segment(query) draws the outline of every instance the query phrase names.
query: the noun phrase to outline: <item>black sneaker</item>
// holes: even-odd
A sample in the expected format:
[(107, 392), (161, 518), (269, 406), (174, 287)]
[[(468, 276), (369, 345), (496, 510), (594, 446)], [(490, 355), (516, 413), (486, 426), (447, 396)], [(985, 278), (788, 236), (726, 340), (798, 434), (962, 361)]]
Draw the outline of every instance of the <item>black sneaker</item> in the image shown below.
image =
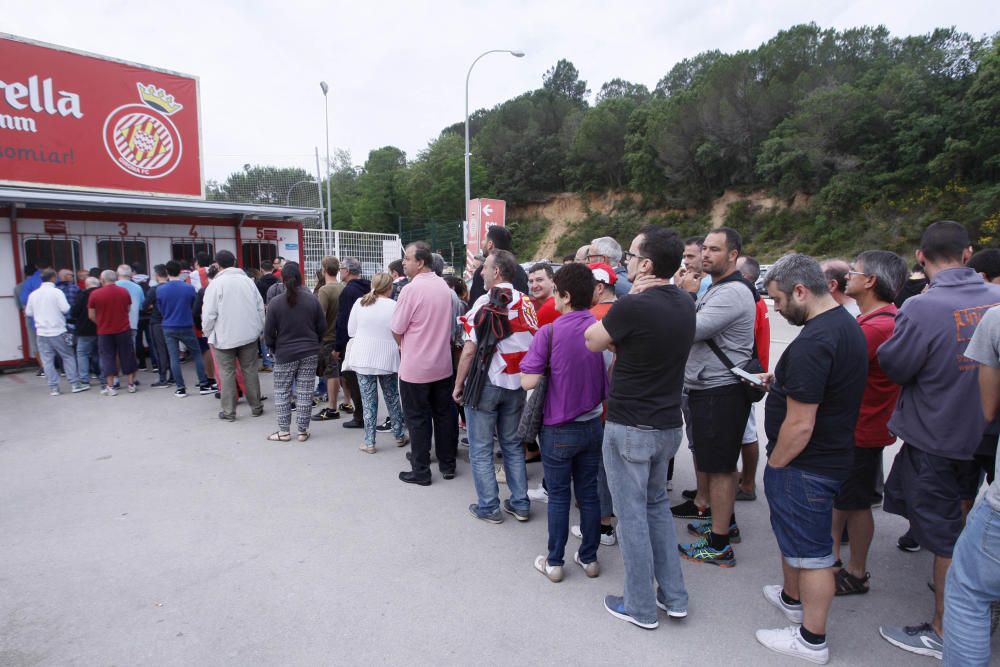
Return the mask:
[(235, 415), (227, 415), (224, 411), (220, 411), (218, 414), (219, 419), (231, 422), (235, 422), (236, 419)]
[(671, 512), (675, 518), (706, 520), (711, 519), (711, 507), (699, 508), (693, 500), (686, 500), (685, 502), (671, 507)]
[(186, 388), (181, 387), (181, 388), (176, 389), (174, 393), (174, 396), (178, 398), (186, 398), (187, 396)]
[(378, 432), (383, 433), (392, 431), (391, 418), (387, 417), (384, 422), (378, 425), (375, 430)]
[(158, 381), (153, 383), (149, 386), (152, 388), (165, 388), (171, 386), (172, 383), (166, 381), (160, 382)]
[(695, 500), (697, 493), (697, 489), (691, 489), (689, 490), (683, 490), (681, 494), (683, 498), (690, 500)]
[(919, 543), (913, 538), (909, 529), (907, 532), (898, 538), (897, 545), (900, 550), (913, 553), (920, 551), (921, 547)]
[(216, 389), (215, 389), (211, 383), (205, 383), (199, 385), (199, 394), (204, 395), (210, 394), (214, 393)]
[(332, 408), (324, 408), (310, 418), (314, 421), (320, 421), (335, 420), (340, 418), (340, 413)]
[(355, 409), (351, 404), (343, 403), (338, 406), (338, 410), (345, 413), (349, 414), (353, 414)]

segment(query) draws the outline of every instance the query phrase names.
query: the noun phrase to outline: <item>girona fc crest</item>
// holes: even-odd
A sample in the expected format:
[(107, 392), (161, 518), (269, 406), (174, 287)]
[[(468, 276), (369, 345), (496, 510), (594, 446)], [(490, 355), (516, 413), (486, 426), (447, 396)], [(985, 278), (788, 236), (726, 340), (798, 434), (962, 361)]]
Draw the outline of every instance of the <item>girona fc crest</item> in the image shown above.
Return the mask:
[(137, 87), (142, 104), (130, 104), (121, 106), (110, 113), (104, 124), (104, 144), (109, 155), (118, 167), (138, 178), (153, 179), (160, 178), (172, 172), (180, 162), (182, 155), (182, 145), (180, 133), (168, 116), (182, 109), (182, 105), (175, 103), (174, 98), (161, 89), (139, 83)]

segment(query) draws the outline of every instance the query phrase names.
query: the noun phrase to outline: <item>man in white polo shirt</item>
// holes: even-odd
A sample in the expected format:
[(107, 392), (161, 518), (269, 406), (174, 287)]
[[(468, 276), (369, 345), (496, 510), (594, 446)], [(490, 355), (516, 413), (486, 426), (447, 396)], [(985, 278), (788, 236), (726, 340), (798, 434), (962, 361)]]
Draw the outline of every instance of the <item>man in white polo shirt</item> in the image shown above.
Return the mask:
[(57, 272), (52, 269), (46, 269), (41, 272), (41, 285), (29, 295), (24, 314), (33, 319), (37, 334), (37, 344), (52, 397), (60, 395), (59, 382), (59, 374), (55, 365), (55, 356), (60, 357), (73, 393), (78, 393), (90, 389), (89, 384), (85, 385), (80, 382), (75, 355), (72, 345), (72, 334), (67, 332), (66, 317), (70, 310), (70, 306), (63, 292), (55, 287)]

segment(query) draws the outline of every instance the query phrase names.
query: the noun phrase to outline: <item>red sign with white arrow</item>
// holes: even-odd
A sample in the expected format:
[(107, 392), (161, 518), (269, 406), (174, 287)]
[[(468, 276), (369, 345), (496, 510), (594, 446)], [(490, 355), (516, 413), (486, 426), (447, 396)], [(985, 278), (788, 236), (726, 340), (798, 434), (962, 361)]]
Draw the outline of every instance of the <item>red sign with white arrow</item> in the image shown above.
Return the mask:
[(475, 259), (484, 246), (488, 229), (494, 225), (505, 226), (505, 218), (506, 204), (504, 200), (492, 199), (474, 199), (469, 201), (469, 207), (465, 233), (465, 239), (467, 250), (466, 274), (471, 277)]

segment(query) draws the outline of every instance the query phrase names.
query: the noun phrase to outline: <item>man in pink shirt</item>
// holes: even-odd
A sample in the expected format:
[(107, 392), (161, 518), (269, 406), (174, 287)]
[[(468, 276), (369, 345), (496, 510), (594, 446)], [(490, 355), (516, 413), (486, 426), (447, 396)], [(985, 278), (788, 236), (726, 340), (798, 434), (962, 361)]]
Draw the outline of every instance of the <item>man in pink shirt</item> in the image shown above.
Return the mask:
[(432, 270), (432, 253), (429, 244), (419, 241), (409, 245), (404, 252), (403, 269), (410, 282), (400, 293), (390, 327), (401, 347), (401, 359), (399, 371), (400, 394), (405, 420), (410, 436), (412, 470), (398, 473), (402, 482), (427, 486), (431, 484), (430, 453), (432, 426), (439, 467), (444, 479), (453, 479), (455, 475), (458, 433), (457, 411), (451, 398), (453, 385), (451, 347), (451, 339), (454, 327), (451, 290)]

